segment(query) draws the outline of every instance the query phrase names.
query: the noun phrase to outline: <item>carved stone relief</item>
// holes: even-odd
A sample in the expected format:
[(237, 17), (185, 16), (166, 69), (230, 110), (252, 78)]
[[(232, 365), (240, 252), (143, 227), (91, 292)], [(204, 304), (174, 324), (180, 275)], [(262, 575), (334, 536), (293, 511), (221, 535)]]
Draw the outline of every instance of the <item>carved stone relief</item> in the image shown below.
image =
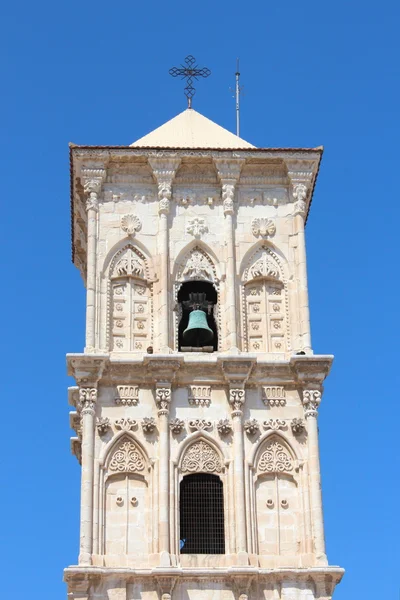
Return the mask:
[(120, 443), (114, 451), (109, 464), (109, 471), (114, 472), (134, 472), (143, 471), (145, 467), (145, 460), (136, 444), (131, 441), (124, 440)]
[(122, 418), (115, 420), (115, 425), (116, 429), (123, 430), (127, 431), (135, 429), (137, 426), (137, 421), (129, 417), (125, 417), (127, 418)]
[(267, 445), (265, 450), (260, 456), (258, 464), (258, 470), (262, 472), (275, 473), (289, 472), (293, 470), (293, 461), (288, 451), (280, 442), (273, 438)]
[(200, 238), (203, 234), (208, 232), (208, 228), (206, 224), (205, 219), (197, 217), (189, 220), (186, 228), (186, 232), (192, 235), (197, 238)]
[(139, 399), (139, 385), (118, 385), (116, 389), (117, 389), (117, 393), (115, 398), (115, 402), (117, 405), (128, 406), (137, 406)]
[(266, 406), (285, 406), (286, 402), (286, 392), (284, 386), (262, 386), (262, 395), (263, 401)]
[(216, 279), (215, 267), (212, 261), (204, 251), (198, 247), (195, 247), (186, 258), (179, 274), (179, 280), (204, 280), (214, 282)]
[(216, 451), (208, 444), (204, 441), (200, 441), (191, 445), (187, 450), (182, 461), (181, 470), (184, 473), (202, 472), (219, 473), (222, 471), (222, 465), (219, 457)]
[(200, 431), (204, 430), (208, 430), (212, 429), (213, 425), (211, 421), (204, 419), (195, 419), (189, 421), (189, 427), (194, 430)]
[(141, 219), (140, 221), (139, 217), (133, 214), (126, 214), (121, 219), (121, 229), (130, 236), (134, 236), (136, 232), (140, 231), (142, 226)]
[(252, 228), (253, 235), (257, 237), (259, 236), (264, 237), (268, 237), (268, 236), (272, 237), (276, 231), (276, 227), (274, 221), (271, 219), (262, 217), (258, 217), (253, 219), (251, 224)]
[(190, 385), (188, 388), (188, 400), (190, 405), (209, 406), (211, 402), (211, 386), (197, 385)]

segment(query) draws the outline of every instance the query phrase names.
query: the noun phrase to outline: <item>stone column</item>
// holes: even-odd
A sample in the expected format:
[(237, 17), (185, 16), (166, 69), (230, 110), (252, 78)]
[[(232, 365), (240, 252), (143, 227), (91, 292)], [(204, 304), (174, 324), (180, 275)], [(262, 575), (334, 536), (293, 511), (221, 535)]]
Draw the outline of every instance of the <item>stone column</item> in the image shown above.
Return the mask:
[(82, 174), (82, 179), (84, 187), (84, 191), (87, 196), (86, 204), (87, 216), (87, 270), (86, 281), (87, 299), (86, 322), (86, 345), (85, 352), (93, 352), (96, 345), (96, 329), (95, 325), (96, 317), (96, 263), (97, 241), (97, 225), (98, 203), (98, 197), (101, 191), (101, 187), (106, 175), (105, 169), (83, 169)]
[(172, 195), (172, 183), (180, 163), (180, 159), (162, 158), (150, 158), (149, 162), (153, 170), (153, 173), (158, 185), (159, 211), (159, 223), (158, 252), (160, 263), (160, 305), (159, 322), (161, 327), (160, 331), (159, 344), (158, 350), (164, 353), (168, 353), (170, 349), (169, 344), (169, 326), (170, 322), (169, 291), (170, 287), (169, 276), (169, 239), (168, 216), (170, 209), (170, 203)]
[(229, 391), (229, 401), (232, 407), (233, 431), (234, 459), (235, 514), (236, 530), (236, 549), (239, 559), (240, 565), (248, 565), (246, 530), (245, 482), (244, 479), (244, 447), (242, 417), (243, 414), (242, 409), (245, 399), (245, 391), (243, 387), (231, 387)]
[(81, 480), (81, 510), (80, 533), (80, 544), (79, 565), (91, 565), (93, 529), (93, 489), (94, 467), (94, 442), (95, 420), (95, 406), (97, 399), (97, 388), (93, 387), (81, 387), (79, 390), (79, 403), (81, 419), (82, 439), (82, 457)]
[(300, 346), (295, 350), (302, 350), (308, 354), (312, 353), (311, 344), (310, 322), (308, 292), (305, 234), (306, 200), (308, 190), (306, 185), (302, 183), (296, 183), (293, 188), (293, 197), (296, 201), (294, 207), (294, 211), (295, 218), (294, 225), (297, 236), (297, 256), (298, 262), (297, 266), (298, 280), (298, 295), (300, 326), (299, 338)]
[(235, 187), (239, 179), (244, 160), (236, 159), (214, 159), (218, 174), (222, 187), (222, 193), (223, 207), (225, 218), (226, 262), (226, 301), (223, 309), (226, 316), (226, 328), (227, 334), (226, 349), (231, 350), (238, 350), (237, 316), (236, 293), (236, 260), (234, 228), (234, 211)]
[(309, 487), (310, 491), (310, 505), (313, 539), (313, 549), (318, 564), (323, 565), (327, 564), (325, 549), (324, 529), (322, 503), (319, 451), (318, 432), (318, 423), (317, 421), (318, 409), (321, 399), (321, 391), (317, 389), (305, 389), (303, 392), (303, 402), (305, 419), (307, 420), (308, 454)]
[(168, 418), (171, 399), (171, 384), (167, 382), (158, 382), (156, 389), (156, 401), (158, 409), (159, 451), (159, 539), (160, 565), (165, 567), (170, 566), (170, 542), (169, 519), (169, 466), (170, 462), (169, 433)]

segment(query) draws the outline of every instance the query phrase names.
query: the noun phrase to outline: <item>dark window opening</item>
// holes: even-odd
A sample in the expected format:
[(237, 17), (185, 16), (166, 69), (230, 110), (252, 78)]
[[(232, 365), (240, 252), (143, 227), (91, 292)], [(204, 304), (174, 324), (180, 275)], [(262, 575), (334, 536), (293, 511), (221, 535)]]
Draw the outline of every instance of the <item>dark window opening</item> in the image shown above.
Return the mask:
[(180, 485), (180, 552), (186, 554), (225, 554), (225, 548), (223, 489), (223, 484), (219, 477), (215, 475), (200, 473), (185, 476)]
[(193, 309), (188, 306), (193, 297), (203, 294), (205, 299), (206, 304), (208, 304), (208, 310), (203, 308), (205, 315), (205, 321), (214, 334), (210, 341), (199, 344), (199, 346), (210, 346), (215, 352), (218, 348), (218, 335), (217, 328), (214, 316), (214, 308), (217, 303), (217, 293), (214, 287), (211, 283), (202, 281), (190, 281), (182, 284), (178, 294), (178, 300), (181, 310), (181, 316), (178, 333), (179, 351), (191, 344), (183, 338), (184, 331), (188, 328), (190, 315)]

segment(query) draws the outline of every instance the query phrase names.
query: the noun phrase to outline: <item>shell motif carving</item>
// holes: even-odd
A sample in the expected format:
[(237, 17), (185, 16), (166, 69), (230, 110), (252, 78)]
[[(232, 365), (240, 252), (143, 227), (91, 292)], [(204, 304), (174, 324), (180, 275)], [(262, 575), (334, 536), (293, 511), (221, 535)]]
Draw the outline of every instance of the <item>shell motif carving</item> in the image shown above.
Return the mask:
[(258, 466), (259, 471), (272, 473), (289, 472), (293, 470), (293, 463), (292, 459), (284, 446), (275, 440), (269, 443), (266, 449), (261, 455)]
[(140, 219), (136, 215), (130, 214), (126, 214), (121, 219), (121, 229), (129, 235), (132, 236), (137, 232), (141, 230), (142, 225)]
[(220, 459), (217, 453), (210, 445), (203, 441), (199, 441), (199, 442), (192, 444), (187, 451), (182, 462), (181, 470), (183, 473), (187, 472), (191, 473), (196, 472), (221, 472), (222, 468)]
[(268, 237), (268, 236), (272, 237), (276, 232), (276, 228), (275, 224), (272, 220), (267, 218), (262, 217), (253, 219), (251, 224), (252, 228), (253, 235), (257, 237), (259, 236), (264, 237)]
[(113, 472), (135, 472), (144, 470), (145, 464), (142, 456), (135, 443), (128, 441), (123, 441), (114, 452), (110, 461), (109, 470)]

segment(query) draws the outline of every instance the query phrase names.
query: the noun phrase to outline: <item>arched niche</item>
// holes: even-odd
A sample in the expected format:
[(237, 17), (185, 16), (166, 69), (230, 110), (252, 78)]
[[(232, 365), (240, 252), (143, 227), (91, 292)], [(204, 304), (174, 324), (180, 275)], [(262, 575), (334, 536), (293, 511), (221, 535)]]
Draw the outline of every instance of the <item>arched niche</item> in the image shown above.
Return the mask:
[(207, 301), (212, 304), (207, 315), (208, 326), (214, 331), (214, 339), (209, 344), (215, 350), (220, 348), (221, 329), (220, 288), (220, 274), (217, 260), (212, 251), (199, 242), (194, 242), (180, 252), (177, 258), (173, 274), (174, 286), (175, 311), (174, 334), (175, 349), (178, 350), (183, 345), (181, 336), (188, 323), (190, 311), (185, 312), (182, 302), (186, 301), (191, 293), (204, 293)]
[(288, 289), (284, 261), (277, 251), (268, 244), (264, 242), (259, 244), (245, 257), (241, 272), (241, 304), (244, 351), (254, 352), (283, 353), (291, 349), (289, 325)]
[(132, 434), (125, 432), (114, 441), (109, 448), (101, 467), (100, 488), (100, 524), (101, 534), (100, 553), (104, 556), (105, 566), (113, 566), (117, 564), (130, 564), (130, 561), (142, 561), (145, 565), (148, 555), (152, 550), (151, 542), (152, 536), (152, 472), (148, 456), (142, 447)]
[(118, 352), (146, 352), (147, 348), (153, 344), (153, 285), (149, 261), (145, 254), (135, 245), (129, 242), (116, 251), (109, 263), (108, 274), (107, 306), (108, 322), (108, 336), (107, 345), (110, 350)]
[(295, 557), (299, 554), (302, 537), (302, 524), (303, 520), (300, 488), (299, 490), (298, 464), (292, 449), (283, 437), (276, 432), (264, 439), (257, 450), (251, 471), (252, 479), (252, 497), (254, 521), (253, 527), (254, 535), (253, 551), (262, 556), (274, 556), (281, 560), (287, 560), (290, 556), (295, 563)]
[(229, 553), (234, 546), (234, 539), (231, 535), (230, 517), (235, 507), (230, 503), (229, 492), (232, 483), (233, 473), (231, 473), (229, 464), (225, 459), (220, 448), (212, 436), (202, 431), (193, 434), (183, 442), (175, 459), (172, 463), (173, 467), (173, 478), (174, 492), (172, 496), (173, 502), (171, 514), (171, 549), (176, 554), (180, 554), (181, 546), (181, 525), (180, 494), (185, 483), (204, 479), (206, 484), (219, 489), (220, 514), (223, 518), (217, 519), (219, 526), (223, 528), (223, 544), (219, 541), (217, 545), (211, 546), (207, 548), (218, 554)]

